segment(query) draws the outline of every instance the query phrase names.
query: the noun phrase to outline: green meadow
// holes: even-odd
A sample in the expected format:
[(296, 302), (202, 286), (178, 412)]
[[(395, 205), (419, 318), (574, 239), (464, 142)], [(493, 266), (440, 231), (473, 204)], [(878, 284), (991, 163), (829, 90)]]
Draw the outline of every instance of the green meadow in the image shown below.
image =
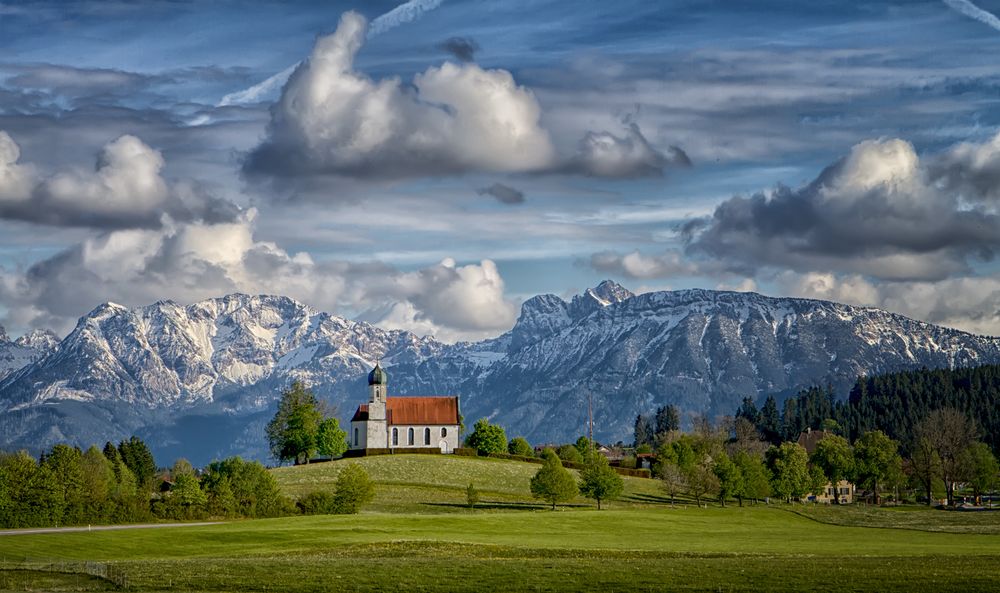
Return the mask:
[[(361, 459), (377, 483), (377, 500), (360, 515), (294, 517), (164, 529), (65, 533), (0, 537), (0, 557), (8, 559), (88, 560), (108, 563), (128, 574), (128, 589), (136, 591), (519, 591), (950, 591), (995, 591), (1000, 580), (1000, 516), (989, 513), (948, 513), (926, 509), (824, 508), (781, 504), (698, 508), (688, 503), (670, 507), (653, 480), (629, 479), (624, 499), (599, 512), (584, 498), (553, 512), (532, 505), (526, 481), (539, 466), (509, 461), (402, 455)], [(274, 470), (284, 489), (294, 495), (330, 486), (343, 462)], [(49, 576), (33, 590), (97, 590), (105, 584)], [(23, 574), (0, 570), (0, 590), (27, 590)], [(464, 508), (464, 489), (471, 480), (483, 494), (484, 509)]]

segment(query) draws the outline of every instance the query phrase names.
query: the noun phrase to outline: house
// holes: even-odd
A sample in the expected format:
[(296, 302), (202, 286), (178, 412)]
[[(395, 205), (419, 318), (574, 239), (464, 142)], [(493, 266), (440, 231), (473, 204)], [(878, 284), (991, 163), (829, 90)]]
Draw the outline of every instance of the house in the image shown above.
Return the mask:
[(443, 453), (452, 453), (459, 445), (460, 416), (458, 396), (391, 397), (387, 395), (387, 373), (377, 364), (368, 376), (369, 392), (368, 402), (359, 406), (351, 420), (351, 426), (348, 434), (349, 448), (353, 450), (374, 449), (400, 449), (437, 448)]
[[(836, 486), (828, 482), (821, 493), (809, 493), (805, 498), (809, 501), (828, 504), (838, 500), (840, 504), (849, 504), (854, 502), (856, 493), (855, 485), (847, 480), (840, 480)], [(808, 429), (800, 433), (797, 443), (805, 449), (808, 455), (812, 455), (815, 451), (819, 442), (831, 433), (824, 430), (814, 430)]]

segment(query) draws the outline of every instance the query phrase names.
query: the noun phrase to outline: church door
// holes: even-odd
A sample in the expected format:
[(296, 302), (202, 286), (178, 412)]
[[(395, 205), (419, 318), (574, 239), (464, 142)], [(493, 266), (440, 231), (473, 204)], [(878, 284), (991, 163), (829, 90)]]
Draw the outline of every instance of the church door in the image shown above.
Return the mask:
[(439, 447), (442, 453), (446, 453), (444, 454), (450, 453), (449, 446), (447, 442), (447, 441), (442, 439), (439, 443)]

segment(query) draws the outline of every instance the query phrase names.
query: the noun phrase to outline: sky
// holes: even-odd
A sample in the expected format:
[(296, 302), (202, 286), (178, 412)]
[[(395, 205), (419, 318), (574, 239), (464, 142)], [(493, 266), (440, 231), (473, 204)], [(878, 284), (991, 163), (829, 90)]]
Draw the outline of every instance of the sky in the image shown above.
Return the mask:
[(888, 309), (914, 318), (977, 333), (1000, 335), (1000, 74), (1000, 0), (661, 2), (415, 0), (369, 2), (0, 0), (0, 323), (13, 336), (38, 328), (68, 333), (80, 317), (107, 300), (135, 307), (167, 299), (185, 304), (234, 292), (284, 294), (331, 313), (453, 341), (494, 337), (513, 326), (523, 300), (544, 292), (569, 297), (610, 277), (636, 292), (697, 287), (823, 299)]

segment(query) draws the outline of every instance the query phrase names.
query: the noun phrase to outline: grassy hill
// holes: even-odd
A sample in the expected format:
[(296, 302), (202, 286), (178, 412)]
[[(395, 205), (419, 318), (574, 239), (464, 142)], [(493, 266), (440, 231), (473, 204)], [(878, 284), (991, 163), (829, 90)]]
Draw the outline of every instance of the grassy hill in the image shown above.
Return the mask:
[[(509, 461), (449, 457), (400, 455), (359, 459), (377, 482), (377, 503), (360, 515), (294, 517), (164, 529), (82, 532), (0, 537), (0, 560), (39, 559), (86, 560), (108, 563), (128, 574), (131, 591), (393, 591), (454, 592), (487, 589), (494, 593), (531, 591), (600, 593), (669, 591), (994, 591), (1000, 575), (1000, 513), (944, 513), (926, 509), (817, 508), (798, 505), (699, 508), (686, 504), (673, 507), (661, 500), (654, 480), (628, 479), (626, 499), (600, 512), (589, 503), (553, 511), (522, 506), (531, 501), (526, 482), (539, 466)], [(285, 491), (294, 495), (332, 486), (344, 461), (273, 470)], [(62, 581), (49, 575), (43, 586), (0, 565), (0, 589), (107, 590), (101, 582)], [(464, 489), (471, 480), (494, 503), (486, 509), (464, 509)]]
[[(506, 460), (445, 455), (388, 455), (336, 461), (302, 466), (276, 468), (273, 472), (284, 492), (296, 498), (314, 490), (325, 489), (332, 490), (340, 470), (347, 463), (358, 463), (364, 467), (378, 487), (372, 510), (388, 512), (444, 512), (460, 510), (464, 507), (467, 487), (471, 482), (481, 492), (483, 509), (500, 510), (544, 506), (530, 496), (529, 482), (540, 466), (535, 464)], [(626, 491), (619, 504), (633, 505), (653, 503), (660, 504), (666, 501), (657, 480), (625, 477)], [(580, 498), (570, 503), (581, 505), (594, 504), (591, 500)]]

